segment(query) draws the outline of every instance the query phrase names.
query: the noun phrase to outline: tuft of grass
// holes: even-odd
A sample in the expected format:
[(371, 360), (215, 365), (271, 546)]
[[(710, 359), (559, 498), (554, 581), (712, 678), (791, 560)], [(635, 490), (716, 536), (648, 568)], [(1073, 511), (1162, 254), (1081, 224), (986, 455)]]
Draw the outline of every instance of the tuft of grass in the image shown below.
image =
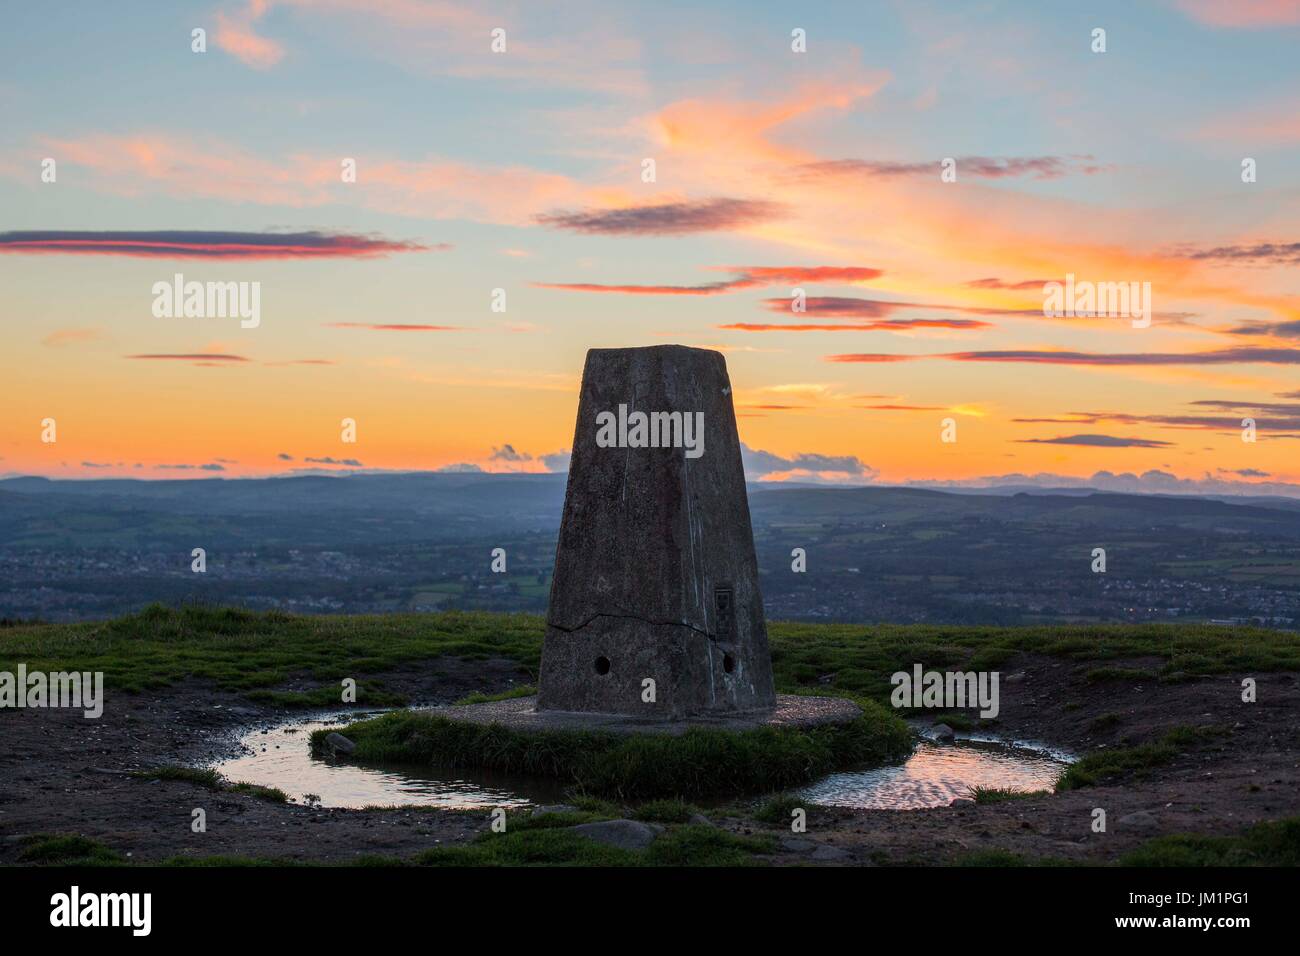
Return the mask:
[(809, 802), (804, 798), (785, 793), (774, 795), (763, 801), (755, 811), (753, 815), (756, 820), (775, 825), (789, 826), (792, 819), (793, 810), (799, 809), (810, 810)]
[(991, 848), (966, 853), (953, 860), (950, 865), (957, 867), (992, 867), (996, 868), (1023, 867), (1071, 867), (1080, 865), (1074, 861), (1057, 857), (1030, 857), (1000, 848)]
[(1001, 849), (989, 849), (970, 852), (954, 860), (952, 865), (959, 867), (994, 867), (998, 868), (1017, 867), (1024, 867), (1032, 865), (1028, 859), (1016, 853)]
[(768, 835), (749, 837), (737, 836), (715, 827), (702, 825), (687, 825), (673, 828), (653, 842), (646, 852), (645, 864), (653, 866), (745, 866), (755, 864), (754, 857), (776, 852), (777, 844), (776, 839)]
[(422, 866), (715, 866), (745, 866), (758, 862), (754, 857), (773, 852), (775, 844), (771, 839), (738, 837), (709, 826), (680, 826), (672, 828), (660, 836), (644, 851), (623, 850), (598, 843), (565, 828), (514, 828), (508, 823), (506, 833), (484, 834), (471, 843), (459, 846), (434, 848), (417, 855), (412, 862)]
[(1122, 866), (1151, 867), (1300, 866), (1300, 816), (1281, 820), (1258, 823), (1237, 836), (1207, 836), (1183, 834), (1168, 835), (1150, 840), (1121, 858), (1119, 862)]
[[(949, 711), (932, 715), (928, 713), (923, 714), (931, 724), (946, 724), (955, 731), (969, 732), (975, 729), (979, 724), (979, 719), (961, 711)], [(918, 714), (922, 711), (911, 711)]]
[(529, 684), (518, 686), (505, 691), (494, 693), (474, 692), (454, 702), (456, 706), (470, 705), (531, 696), (537, 693), (536, 686)]
[(126, 864), (125, 858), (101, 842), (80, 835), (60, 834), (36, 834), (28, 838), (18, 858), (19, 862), (47, 865), (74, 866), (109, 866)]
[(619, 805), (611, 801), (591, 795), (581, 794), (574, 794), (568, 798), (568, 802), (580, 810), (599, 815), (605, 818), (615, 818), (623, 815), (623, 809)]
[(133, 772), (133, 775), (143, 779), (151, 779), (163, 781), (181, 781), (191, 783), (214, 791), (244, 794), (275, 803), (288, 803), (288, 796), (281, 789), (253, 784), (229, 782), (213, 768), (201, 767), (197, 768), (174, 765), (165, 765), (152, 769)]
[(688, 822), (692, 816), (701, 812), (698, 807), (679, 799), (663, 799), (646, 802), (637, 807), (633, 813), (633, 818), (642, 821), (669, 824), (683, 824)]
[[(913, 742), (905, 723), (884, 708), (868, 700), (860, 717), (851, 723), (802, 729), (767, 727), (734, 732), (694, 727), (682, 735), (622, 735), (609, 732), (554, 730), (525, 733), (498, 725), (483, 726), (427, 713), (394, 712), (349, 725), (342, 732), (358, 745), (352, 757), (358, 761), (418, 764), (445, 767), (474, 767), (557, 778), (586, 793), (623, 799), (686, 798), (782, 789), (806, 782), (841, 766), (897, 760), (909, 752)], [(323, 753), (326, 731), (317, 731), (311, 737), (312, 752)]]
[(1039, 790), (1035, 791), (1024, 791), (1011, 789), (975, 787), (972, 791), (972, 796), (977, 804), (992, 804), (1034, 798), (1049, 796), (1048, 791)]
[(162, 860), (158, 865), (167, 867), (190, 868), (237, 868), (304, 867), (319, 865), (313, 863), (285, 858), (263, 858), (232, 855), (218, 855), (195, 857), (176, 855)]
[(1122, 721), (1121, 715), (1115, 712), (1108, 712), (1097, 717), (1090, 721), (1088, 728), (1091, 733), (1102, 733), (1113, 729), (1119, 725)]
[(1184, 749), (1231, 732), (1225, 728), (1213, 727), (1178, 727), (1171, 730), (1157, 742), (1128, 747), (1097, 750), (1086, 755), (1063, 771), (1056, 785), (1057, 792), (1101, 784), (1127, 773), (1143, 773), (1149, 769), (1169, 763)]
[(634, 866), (638, 861), (636, 853), (599, 844), (566, 829), (550, 828), (510, 830), (508, 826), (506, 833), (483, 836), (467, 845), (434, 848), (416, 855), (412, 862), (420, 866), (575, 866)]

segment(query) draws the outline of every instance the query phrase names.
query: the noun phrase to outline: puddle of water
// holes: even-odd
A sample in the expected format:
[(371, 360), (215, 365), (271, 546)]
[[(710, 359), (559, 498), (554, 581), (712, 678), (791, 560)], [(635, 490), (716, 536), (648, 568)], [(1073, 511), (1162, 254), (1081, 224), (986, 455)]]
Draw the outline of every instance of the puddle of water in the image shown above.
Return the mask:
[[(440, 770), (423, 766), (363, 766), (310, 755), (310, 733), (321, 728), (337, 729), (360, 714), (332, 720), (306, 720), (246, 733), (240, 740), (246, 752), (215, 767), (228, 780), (278, 788), (296, 802), (304, 802), (305, 793), (319, 796), (321, 806), (347, 808), (374, 806), (436, 806), (451, 809), (473, 809), (563, 803), (565, 791), (555, 781), (483, 770)], [(923, 739), (905, 764), (832, 774), (799, 792), (814, 804), (871, 809), (913, 809), (944, 806), (980, 787), (1025, 791), (1052, 790), (1059, 773), (1069, 764), (1069, 754), (990, 740), (964, 738), (948, 744)]]
[(1052, 790), (1060, 773), (1069, 763), (1066, 755), (1048, 750), (1033, 749), (987, 740), (960, 739), (951, 743), (922, 740), (910, 758), (901, 766), (879, 767), (861, 771), (835, 773), (802, 790), (800, 794), (815, 804), (866, 809), (916, 809), (946, 806), (958, 798), (970, 798), (975, 787), (1021, 791)]
[(241, 743), (253, 752), (216, 764), (217, 771), (231, 781), (279, 788), (294, 802), (304, 802), (304, 793), (320, 796), (320, 806), (346, 808), (374, 806), (436, 806), (451, 809), (506, 808), (562, 802), (563, 789), (550, 781), (484, 770), (440, 770), (422, 766), (365, 767), (311, 756), (308, 742), (312, 731), (323, 728), (338, 729), (344, 721), (306, 721), (252, 732), (241, 737)]

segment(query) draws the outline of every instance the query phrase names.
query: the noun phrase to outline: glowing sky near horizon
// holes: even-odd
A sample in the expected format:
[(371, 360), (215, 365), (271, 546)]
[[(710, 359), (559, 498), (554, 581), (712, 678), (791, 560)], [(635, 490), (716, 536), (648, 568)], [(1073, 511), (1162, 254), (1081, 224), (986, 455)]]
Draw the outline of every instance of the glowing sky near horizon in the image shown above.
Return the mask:
[[(725, 351), (753, 476), (773, 480), (973, 482), (994, 475), (1087, 478), (1097, 472), (1152, 474), (1151, 486), (1299, 492), (1300, 417), (1300, 0), (1033, 3), (623, 4), (470, 4), (397, 0), (240, 0), (210, 3), (9, 5), (0, 34), (0, 405), (0, 475), (172, 477), (455, 468), (532, 472), (564, 467), (585, 350), (673, 342)], [(1070, 275), (1095, 282), (1150, 282), (1155, 316), (1148, 329), (1121, 318), (1045, 318), (1042, 282)], [(188, 280), (260, 282), (262, 321), (155, 317), (151, 287), (180, 273)], [(1257, 420), (1258, 442), (1241, 441), (1241, 418)], [(341, 418), (357, 421), (357, 443), (341, 442)], [(207, 30), (207, 53), (191, 52), (193, 28)], [(943, 158), (956, 159), (957, 182), (940, 180)], [(45, 418), (57, 420), (57, 443), (40, 441)], [(943, 419), (956, 420), (958, 441), (940, 441)], [(356, 160), (356, 183), (341, 181), (342, 159)], [(806, 291), (807, 312), (790, 311), (793, 289)], [(806, 30), (807, 52), (791, 51), (793, 29)], [(1242, 159), (1254, 159), (1258, 181), (1242, 182)], [(506, 52), (491, 51), (493, 29), (506, 30)], [(493, 289), (506, 290), (506, 312), (491, 311)], [(57, 181), (42, 182), (44, 159), (56, 161)], [(1106, 53), (1091, 50), (1097, 27), (1106, 30)]]

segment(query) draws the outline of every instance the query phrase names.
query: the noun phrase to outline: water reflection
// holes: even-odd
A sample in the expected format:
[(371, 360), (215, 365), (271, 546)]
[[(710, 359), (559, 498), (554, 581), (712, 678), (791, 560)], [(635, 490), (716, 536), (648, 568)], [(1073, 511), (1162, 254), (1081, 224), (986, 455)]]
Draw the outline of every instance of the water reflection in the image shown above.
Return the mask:
[(425, 766), (399, 766), (369, 767), (310, 756), (309, 739), (314, 729), (340, 729), (342, 721), (308, 721), (247, 733), (240, 741), (251, 752), (216, 765), (216, 769), (229, 780), (279, 788), (295, 802), (305, 802), (306, 793), (320, 797), (320, 806), (346, 808), (401, 805), (436, 806), (452, 809), (471, 809), (493, 807), (520, 807), (538, 803), (557, 803), (563, 798), (562, 788), (553, 782), (484, 770), (439, 770)]
[[(304, 802), (310, 793), (325, 807), (360, 808), (371, 806), (437, 806), (455, 810), (562, 803), (565, 789), (555, 781), (484, 770), (440, 770), (424, 766), (365, 766), (310, 756), (309, 737), (316, 728), (337, 729), (361, 714), (330, 720), (308, 720), (249, 732), (240, 740), (247, 752), (216, 766), (228, 780), (278, 788), (296, 802)], [(1059, 753), (989, 741), (961, 740), (951, 743), (922, 741), (903, 765), (835, 773), (800, 791), (812, 803), (866, 809), (912, 809), (945, 806), (981, 787), (1024, 791), (1051, 790), (1069, 758)]]
[(1057, 778), (1067, 763), (1060, 754), (984, 741), (961, 740), (947, 744), (923, 740), (904, 765), (874, 768), (860, 771), (835, 773), (801, 791), (814, 804), (869, 809), (913, 809), (946, 806), (959, 798), (969, 798), (974, 788), (1003, 789), (1021, 791), (1052, 790)]

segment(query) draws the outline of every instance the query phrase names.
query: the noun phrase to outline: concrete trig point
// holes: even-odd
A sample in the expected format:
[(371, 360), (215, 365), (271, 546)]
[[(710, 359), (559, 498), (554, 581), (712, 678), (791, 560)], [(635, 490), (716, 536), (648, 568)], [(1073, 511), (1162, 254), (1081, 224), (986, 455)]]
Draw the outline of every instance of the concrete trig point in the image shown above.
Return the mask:
[(795, 728), (854, 721), (862, 711), (844, 698), (775, 694), (730, 383), (721, 353), (672, 345), (587, 352), (542, 656), (538, 696), (439, 708), (437, 713), (453, 720), (537, 732), (565, 729), (678, 734), (697, 726), (733, 731), (761, 727)]
[(757, 714), (771, 710), (776, 703), (731, 387), (722, 354), (713, 351), (669, 345), (643, 348), (589, 350), (586, 359), (550, 600), (539, 684), (538, 710), (617, 714), (650, 719)]

